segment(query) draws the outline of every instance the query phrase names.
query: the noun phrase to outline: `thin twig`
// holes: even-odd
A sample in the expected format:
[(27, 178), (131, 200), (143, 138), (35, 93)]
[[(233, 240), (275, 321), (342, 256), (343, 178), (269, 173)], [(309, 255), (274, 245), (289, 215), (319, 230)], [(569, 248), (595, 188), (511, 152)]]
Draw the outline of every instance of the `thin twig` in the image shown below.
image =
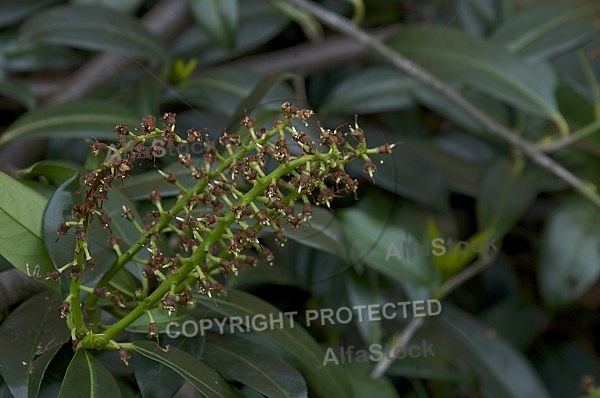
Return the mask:
[(539, 149), (545, 152), (551, 152), (556, 151), (570, 145), (575, 142), (588, 136), (600, 132), (600, 120), (596, 120), (596, 121), (567, 136), (546, 143), (542, 141), (543, 142), (537, 145)]
[(491, 118), (468, 101), (452, 88), (431, 74), (380, 41), (376, 39), (348, 20), (316, 4), (306, 0), (288, 0), (294, 5), (310, 13), (324, 24), (335, 30), (347, 35), (366, 45), (398, 69), (411, 76), (442, 95), (462, 109), (465, 113), (480, 124), (491, 134), (507, 142), (521, 151), (530, 159), (541, 167), (549, 171), (565, 182), (595, 205), (600, 207), (600, 197), (587, 185), (576, 176), (539, 150), (535, 145), (523, 139)]
[(413, 317), (407, 326), (388, 349), (382, 360), (377, 363), (370, 375), (371, 378), (378, 378), (382, 376), (393, 362), (396, 357), (392, 354), (397, 350), (403, 349), (423, 323), (425, 317)]

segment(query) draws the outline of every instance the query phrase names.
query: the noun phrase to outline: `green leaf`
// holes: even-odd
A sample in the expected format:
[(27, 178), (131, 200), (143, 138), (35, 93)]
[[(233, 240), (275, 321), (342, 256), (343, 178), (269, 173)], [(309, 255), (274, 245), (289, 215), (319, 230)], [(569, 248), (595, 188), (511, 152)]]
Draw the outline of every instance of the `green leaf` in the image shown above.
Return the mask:
[(50, 160), (42, 160), (25, 169), (19, 170), (19, 176), (23, 179), (28, 179), (43, 178), (51, 183), (55, 185), (59, 185), (71, 178), (76, 172), (76, 168), (71, 164), (66, 162)]
[(566, 202), (563, 206), (552, 213), (547, 222), (542, 238), (538, 267), (539, 291), (545, 303), (552, 306), (559, 306), (566, 305), (577, 299), (593, 285), (600, 274), (600, 259), (598, 255), (598, 247), (600, 243), (600, 231), (597, 227), (600, 220), (600, 211), (580, 199)]
[(155, 343), (148, 341), (139, 341), (126, 345), (135, 352), (171, 368), (193, 385), (197, 390), (209, 398), (216, 397), (235, 397), (239, 395), (223, 380), (219, 374), (202, 362), (197, 360), (192, 356), (186, 352), (175, 347), (169, 347), (168, 350), (164, 350)]
[(196, 21), (199, 25), (206, 33), (210, 37), (224, 47), (231, 48), (235, 47), (235, 39), (237, 31), (239, 17), (238, 0), (188, 0), (189, 6)]
[(5, 80), (0, 82), (0, 95), (11, 98), (18, 101), (22, 104), (29, 110), (34, 108), (36, 103), (36, 99), (27, 86), (19, 82), (12, 80)]
[(480, 230), (492, 231), (492, 235), (500, 237), (505, 235), (509, 230), (513, 228), (533, 201), (538, 192), (537, 182), (540, 177), (528, 172), (523, 174), (516, 172), (512, 166), (505, 162), (497, 162), (489, 168), (483, 180), (477, 202), (477, 210), (478, 226)]
[(262, 348), (249, 343), (245, 340), (233, 336), (208, 334), (203, 355), (204, 360), (227, 379), (237, 381), (249, 386), (268, 397), (306, 397), (307, 393), (305, 381), (300, 373), (281, 359), (267, 352)]
[(250, 51), (274, 38), (289, 24), (289, 20), (279, 12), (272, 2), (261, 0), (244, 0), (239, 3), (239, 25), (236, 30), (235, 49), (228, 49), (213, 40), (200, 27), (195, 26), (183, 33), (177, 40), (170, 49), (173, 55), (185, 58), (196, 57), (200, 54), (199, 63), (205, 65), (219, 63)]
[[(14, 266), (23, 272), (32, 275), (38, 275), (43, 278), (54, 269), (53, 265), (45, 246), (42, 231), (43, 216), (47, 201), (43, 196), (2, 172), (0, 172), (0, 254)], [(43, 280), (41, 282), (57, 290), (59, 286), (54, 282)]]
[[(235, 67), (225, 67), (206, 73), (196, 78), (187, 80), (165, 95), (165, 101), (183, 102), (187, 105), (196, 106), (220, 112), (233, 118), (240, 117), (238, 110), (241, 105), (247, 105), (244, 100), (253, 96), (255, 88), (262, 97), (252, 99), (266, 105), (274, 106), (279, 110), (281, 103), (281, 98), (288, 98), (292, 97), (291, 91), (277, 80), (266, 79), (259, 74)], [(271, 86), (266, 89), (262, 86), (263, 82)]]
[(599, 395), (587, 394), (582, 395), (574, 393), (577, 387), (581, 385), (584, 375), (590, 375), (595, 381), (600, 380), (600, 363), (594, 351), (590, 349), (584, 342), (576, 341), (569, 341), (563, 342), (561, 341), (554, 344), (545, 345), (541, 353), (541, 357), (536, 360), (539, 372), (549, 389), (555, 397), (560, 397), (579, 396), (589, 398), (595, 398)]
[(80, 4), (97, 5), (107, 7), (123, 13), (132, 13), (139, 9), (144, 0), (71, 0), (71, 4)]
[(455, 0), (459, 20), (467, 32), (479, 36), (484, 36), (489, 29), (490, 25), (493, 25), (497, 16), (496, 8), (500, 7), (495, 5), (494, 0), (477, 0), (473, 1), (469, 0)]
[[(431, 262), (420, 256), (418, 247), (413, 251), (414, 257), (405, 256), (403, 252), (403, 242), (418, 241), (412, 235), (392, 221), (389, 203), (376, 203), (371, 200), (370, 202), (364, 201), (357, 206), (341, 210), (337, 214), (350, 245), (350, 258), (353, 263), (361, 262), (399, 282), (411, 282), (423, 285), (431, 286), (433, 282), (433, 269)], [(389, 252), (395, 253), (391, 246), (395, 247), (401, 258), (396, 255), (387, 256)]]
[(83, 349), (78, 349), (68, 367), (62, 384), (59, 393), (58, 398), (76, 398), (88, 397), (92, 398), (109, 397), (120, 398), (121, 396), (119, 387), (110, 372), (87, 351)]
[(360, 319), (369, 319), (367, 308), (368, 305), (379, 304), (383, 302), (383, 298), (380, 292), (378, 285), (368, 278), (364, 277), (369, 275), (358, 276), (353, 274), (346, 278), (346, 288), (349, 300), (353, 308), (364, 308), (357, 310), (363, 313), (354, 319), (356, 326), (364, 342), (369, 345), (381, 343), (382, 333), (382, 329), (381, 320), (370, 320), (367, 322), (361, 322)]
[(71, 103), (48, 106), (28, 112), (15, 121), (0, 138), (0, 145), (18, 138), (83, 138), (94, 137), (98, 139), (115, 140), (114, 126), (119, 123), (124, 123), (133, 128), (140, 123), (134, 111), (123, 105), (85, 100)]
[[(312, 206), (312, 218), (306, 224), (302, 224), (295, 228), (288, 224), (284, 224), (283, 230), (285, 235), (291, 239), (311, 247), (329, 252), (336, 255), (342, 259), (347, 260), (348, 256), (345, 245), (345, 236), (340, 224), (332, 212), (320, 207)], [(296, 205), (297, 212), (301, 211), (302, 205)]]
[[(374, 379), (369, 376), (371, 363), (357, 363), (348, 364), (348, 371), (347, 371), (353, 390), (353, 398), (369, 398), (373, 397), (382, 398), (399, 398), (399, 395), (394, 386), (387, 378), (383, 377)], [(409, 376), (414, 378), (414, 375)]]
[(15, 398), (28, 397), (32, 398), (37, 397), (42, 379), (50, 362), (63, 344), (69, 340), (70, 335), (64, 321), (59, 315), (59, 306), (62, 301), (58, 295), (46, 291), (31, 298), (19, 306), (0, 326), (0, 372)]
[(19, 32), (19, 41), (23, 43), (28, 42), (41, 42), (92, 50), (105, 51), (133, 57), (139, 57), (164, 63), (168, 62), (168, 56), (155, 37), (135, 18), (110, 9), (106, 7), (90, 5), (60, 5), (39, 13), (24, 22)]
[(445, 305), (443, 315), (434, 319), (439, 330), (445, 336), (446, 344), (452, 348), (456, 355), (466, 362), (477, 375), (480, 382), (483, 396), (490, 398), (549, 398), (550, 396), (531, 365), (524, 356), (507, 343), (492, 330), (481, 323), (473, 317), (459, 309), (450, 305)]
[[(195, 299), (202, 305), (229, 317), (240, 317), (245, 322), (257, 315), (269, 317), (273, 313), (274, 319), (283, 316), (284, 324), (281, 329), (278, 324), (273, 328), (268, 328), (263, 331), (256, 331), (261, 342), (281, 353), (286, 360), (301, 371), (308, 383), (310, 389), (315, 391), (320, 396), (326, 397), (345, 396), (351, 396), (348, 386), (348, 382), (335, 368), (323, 366), (325, 352), (312, 338), (308, 333), (297, 325), (289, 327), (288, 317), (282, 315), (277, 308), (266, 302), (247, 293), (235, 290), (228, 290), (227, 296), (209, 298), (205, 296), (195, 295)], [(261, 318), (257, 318), (257, 322), (261, 322)]]
[(185, 382), (183, 378), (169, 367), (163, 366), (157, 366), (157, 362), (151, 359), (141, 355), (132, 355), (129, 361), (130, 366), (133, 370), (134, 375), (140, 392), (134, 396), (138, 398), (152, 398), (173, 397)]
[(0, 27), (5, 27), (20, 21), (30, 15), (35, 13), (39, 10), (44, 8), (51, 4), (59, 2), (59, 0), (32, 0), (24, 1), (4, 0), (0, 0)]
[(417, 87), (417, 83), (411, 78), (393, 68), (385, 66), (376, 66), (363, 69), (338, 83), (333, 89), (319, 112), (322, 119), (331, 113), (350, 114), (362, 114), (377, 113), (395, 110), (407, 107), (413, 104), (412, 91)]
[(501, 44), (469, 35), (463, 32), (449, 28), (433, 26), (401, 26), (388, 41), (389, 45), (442, 79), (466, 84), (517, 107), (538, 115), (546, 116), (554, 120), (562, 129), (566, 129), (566, 122), (558, 111), (554, 95), (556, 80), (552, 70), (545, 64), (532, 65), (525, 60), (511, 53)]
[(551, 58), (571, 50), (592, 39), (594, 33), (599, 27), (594, 23), (598, 5), (596, 0), (586, 0), (584, 1), (572, 1), (567, 3), (539, 6), (518, 14), (510, 18), (495, 31), (491, 37), (493, 41), (503, 44), (510, 51), (524, 56), (533, 61), (539, 61)]

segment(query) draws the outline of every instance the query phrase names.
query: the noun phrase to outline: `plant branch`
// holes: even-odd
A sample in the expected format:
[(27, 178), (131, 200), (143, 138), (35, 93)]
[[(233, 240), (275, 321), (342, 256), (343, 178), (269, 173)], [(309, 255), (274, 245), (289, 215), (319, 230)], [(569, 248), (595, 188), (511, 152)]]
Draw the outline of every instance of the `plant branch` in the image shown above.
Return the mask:
[(394, 352), (404, 347), (410, 340), (416, 332), (422, 325), (425, 317), (413, 317), (407, 326), (395, 340), (388, 349), (382, 360), (377, 363), (370, 375), (371, 378), (378, 378), (384, 375), (386, 371), (393, 362), (395, 358)]
[(499, 138), (522, 151), (527, 157), (542, 168), (547, 170), (565, 182), (596, 206), (600, 207), (600, 197), (596, 194), (595, 190), (541, 151), (535, 145), (523, 139), (491, 118), (472, 104), (449, 86), (425, 70), (370, 35), (348, 20), (312, 2), (305, 0), (288, 0), (294, 5), (310, 13), (324, 24), (335, 30), (347, 35), (364, 44), (389, 62), (399, 70), (416, 79), (454, 103), (469, 116), (480, 124), (492, 135)]

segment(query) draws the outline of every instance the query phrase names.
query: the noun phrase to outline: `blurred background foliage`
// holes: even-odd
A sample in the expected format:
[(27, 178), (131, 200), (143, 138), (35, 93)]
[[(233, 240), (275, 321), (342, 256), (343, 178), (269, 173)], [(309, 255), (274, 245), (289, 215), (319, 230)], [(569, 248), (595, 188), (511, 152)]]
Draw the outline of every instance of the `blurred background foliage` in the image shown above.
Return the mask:
[[(33, 250), (13, 251), (19, 237), (30, 250), (40, 246), (48, 268), (66, 254), (53, 245), (58, 207), (43, 207), (66, 199), (74, 172), (91, 167), (87, 147), (93, 139), (113, 141), (113, 126), (120, 121), (136, 127), (142, 115), (176, 111), (180, 134), (191, 128), (207, 128), (210, 135), (237, 131), (244, 114), (254, 115), (260, 124), (271, 125), (284, 100), (315, 109), (322, 126), (333, 127), (357, 122), (365, 130), (369, 146), (401, 142), (392, 155), (382, 160), (372, 182), (358, 169), (352, 172), (361, 179), (359, 200), (343, 197), (333, 203), (333, 211), (316, 209), (312, 227), (288, 232), (291, 239), (283, 249), (275, 245), (276, 265), (261, 264), (227, 280), (232, 300), (198, 298), (198, 311), (185, 315), (197, 319), (207, 312), (229, 315), (334, 308), (443, 297), (443, 314), (425, 320), (412, 339), (433, 342), (435, 357), (395, 360), (380, 379), (369, 379), (370, 363), (320, 367), (326, 347), (391, 343), (409, 322), (401, 319), (297, 328), (288, 333), (272, 332), (175, 340), (179, 350), (172, 358), (152, 358), (142, 353), (149, 349), (141, 342), (128, 368), (119, 363), (114, 353), (78, 353), (76, 357), (60, 332), (53, 354), (33, 372), (24, 357), (33, 358), (41, 335), (59, 328), (38, 297), (6, 304), (0, 334), (0, 368), (3, 396), (80, 396), (83, 381), (91, 374), (102, 378), (102, 386), (85, 385), (102, 396), (188, 396), (190, 383), (201, 391), (211, 368), (236, 391), (213, 396), (244, 396), (399, 397), (598, 397), (593, 387), (600, 378), (600, 283), (600, 212), (553, 174), (529, 162), (521, 152), (489, 134), (457, 106), (369, 52), (368, 48), (323, 26), (312, 16), (284, 0), (26, 0), (0, 0), (0, 164), (3, 171), (20, 180), (18, 197), (0, 189), (1, 242), (2, 274), (35, 262)], [(600, 14), (598, 1), (498, 0), (322, 0), (319, 4), (346, 17), (449, 84), (493, 119), (529, 141), (545, 143), (569, 131), (581, 136), (550, 154), (589, 186), (600, 186), (600, 49), (598, 42)], [(424, 243), (437, 237), (468, 240), (484, 234), (495, 237), (499, 250), (476, 260), (475, 255), (387, 259), (389, 244), (415, 240)], [(117, 213), (124, 202), (144, 212), (148, 190), (159, 189), (165, 198), (174, 194), (153, 169), (157, 166), (178, 170), (169, 155), (131, 179), (111, 201)], [(26, 232), (16, 236), (12, 224), (21, 223), (14, 199), (37, 205), (44, 233)], [(483, 264), (475, 276), (445, 292), (444, 285), (474, 262)], [(11, 340), (19, 325), (30, 325), (28, 345)], [(143, 340), (147, 324), (131, 329), (129, 341)], [(3, 177), (2, 184), (7, 188), (13, 181)]]

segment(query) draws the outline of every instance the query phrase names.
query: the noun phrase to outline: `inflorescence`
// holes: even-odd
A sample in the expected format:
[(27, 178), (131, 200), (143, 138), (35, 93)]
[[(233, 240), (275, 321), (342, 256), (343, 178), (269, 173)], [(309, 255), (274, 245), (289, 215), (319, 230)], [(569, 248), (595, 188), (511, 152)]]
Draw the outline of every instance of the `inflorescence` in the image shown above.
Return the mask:
[[(284, 227), (294, 228), (311, 220), (313, 204), (330, 207), (335, 198), (346, 193), (356, 194), (358, 182), (345, 171), (345, 166), (355, 159), (364, 162), (364, 170), (372, 179), (375, 167), (370, 155), (392, 152), (393, 144), (367, 149), (364, 133), (356, 123), (345, 132), (320, 128), (318, 143), (313, 140), (308, 132), (299, 130), (297, 124), (306, 126), (313, 112), (285, 102), (282, 106), (282, 118), (276, 121), (272, 129), (256, 128), (254, 118), (246, 117), (242, 120), (243, 129), (241, 134), (224, 133), (214, 142), (205, 132), (189, 129), (185, 140), (175, 133), (175, 114), (164, 113), (162, 127), (158, 129), (154, 116), (143, 117), (139, 128), (132, 131), (122, 123), (116, 126), (116, 154), (82, 177), (83, 202), (73, 206), (70, 220), (58, 226), (58, 234), (62, 236), (74, 228), (75, 246), (73, 261), (48, 275), (49, 279), (58, 279), (61, 272), (68, 270), (71, 280), (70, 293), (61, 308), (61, 315), (66, 317), (75, 344), (82, 342), (88, 348), (100, 348), (113, 343), (112, 338), (138, 318), (159, 305), (171, 313), (191, 302), (193, 292), (209, 295), (220, 294), (225, 289), (215, 278), (216, 274), (235, 275), (244, 267), (257, 265), (259, 258), (272, 265), (274, 261), (273, 253), (262, 243), (260, 238), (265, 231), (273, 233), (278, 244), (283, 245), (286, 240)], [(133, 209), (123, 206), (121, 216), (133, 224), (140, 233), (136, 243), (124, 248), (123, 239), (112, 232), (111, 219), (102, 209), (113, 186), (123, 184), (142, 161), (157, 159), (157, 141), (162, 146), (201, 143), (202, 155), (193, 157), (190, 153), (179, 154), (178, 159), (194, 182), (184, 184), (171, 172), (158, 171), (166, 181), (176, 187), (179, 192), (174, 203), (166, 209), (160, 192), (152, 190), (147, 197), (154, 207), (141, 219), (135, 218)], [(96, 265), (94, 255), (88, 246), (89, 230), (97, 224), (111, 231), (108, 243), (118, 257), (94, 288), (80, 285), (82, 274)], [(143, 264), (140, 278), (146, 279), (134, 296), (128, 298), (110, 291), (109, 282), (130, 260)], [(112, 325), (104, 326), (99, 321), (97, 308), (100, 297), (111, 297), (110, 302), (125, 315)], [(94, 142), (91, 147), (93, 154), (99, 156), (107, 152), (108, 146), (101, 142)], [(150, 319), (148, 335), (155, 338), (158, 334), (157, 324)], [(82, 304), (80, 297), (82, 290), (92, 292)], [(84, 321), (83, 308), (88, 313), (90, 326)], [(172, 242), (167, 251), (161, 240)], [(140, 258), (144, 250), (150, 255)]]

